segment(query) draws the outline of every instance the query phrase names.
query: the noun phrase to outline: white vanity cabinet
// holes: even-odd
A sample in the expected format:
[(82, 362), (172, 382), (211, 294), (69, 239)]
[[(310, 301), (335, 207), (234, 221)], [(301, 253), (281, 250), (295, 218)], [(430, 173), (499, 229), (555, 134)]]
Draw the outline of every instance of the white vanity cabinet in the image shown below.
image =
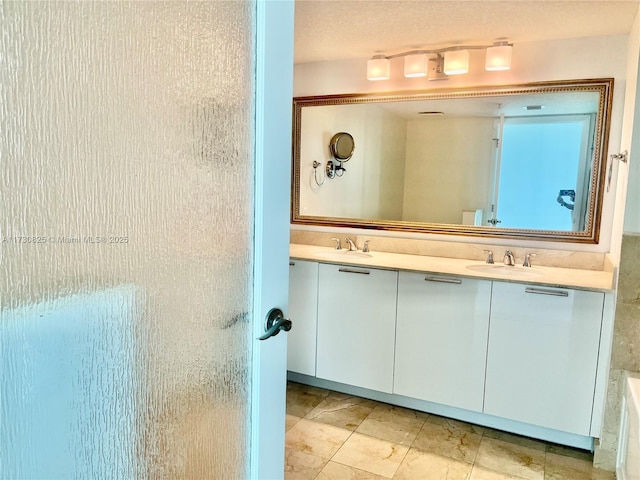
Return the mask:
[(292, 320), (293, 324), (292, 328), (287, 334), (287, 370), (294, 372), (312, 376), (316, 375), (316, 341), (317, 319), (318, 289), (318, 263), (291, 259), (289, 271), (289, 306), (288, 315)]
[(481, 412), (483, 406), (484, 384), (491, 291), (491, 281), (450, 277), (439, 275), (399, 272), (394, 386), (393, 393), (450, 406)]
[(485, 391), (484, 413), (588, 437), (590, 429), (604, 298), (602, 293), (510, 283), (494, 282), (492, 296)]
[(397, 282), (398, 272), (386, 270), (329, 264), (319, 264), (317, 355), (317, 366), (316, 375), (320, 378), (386, 393), (392, 393), (393, 377)]

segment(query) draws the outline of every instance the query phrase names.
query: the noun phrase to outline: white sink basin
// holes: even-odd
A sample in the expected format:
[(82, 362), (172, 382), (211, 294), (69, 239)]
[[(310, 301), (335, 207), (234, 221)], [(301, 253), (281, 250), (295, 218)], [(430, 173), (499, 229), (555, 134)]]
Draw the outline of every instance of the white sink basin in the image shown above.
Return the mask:
[(484, 264), (480, 265), (470, 265), (465, 268), (474, 271), (488, 274), (492, 274), (510, 276), (541, 277), (543, 274), (537, 271), (533, 270), (533, 267), (529, 267), (511, 266), (499, 264)]
[(350, 259), (358, 259), (371, 258), (372, 256), (371, 254), (357, 251), (339, 250), (324, 252), (319, 252), (314, 254), (316, 257), (339, 261), (347, 261)]

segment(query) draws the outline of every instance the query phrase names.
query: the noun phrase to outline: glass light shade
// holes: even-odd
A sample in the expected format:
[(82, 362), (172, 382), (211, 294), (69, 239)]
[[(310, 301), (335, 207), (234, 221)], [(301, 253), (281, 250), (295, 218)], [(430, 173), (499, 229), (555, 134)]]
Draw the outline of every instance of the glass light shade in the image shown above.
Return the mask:
[(467, 50), (453, 50), (444, 53), (444, 73), (448, 75), (464, 74), (468, 73), (469, 67), (469, 54)]
[(486, 54), (485, 69), (488, 71), (494, 71), (509, 70), (511, 65), (512, 51), (512, 46), (508, 45), (495, 45), (486, 49)]
[(416, 77), (423, 77), (427, 75), (427, 54), (414, 54), (412, 55), (407, 55), (404, 59), (404, 76), (409, 78)]
[(388, 80), (390, 77), (390, 60), (382, 56), (378, 56), (368, 60), (367, 65), (367, 78), (372, 81), (379, 80)]

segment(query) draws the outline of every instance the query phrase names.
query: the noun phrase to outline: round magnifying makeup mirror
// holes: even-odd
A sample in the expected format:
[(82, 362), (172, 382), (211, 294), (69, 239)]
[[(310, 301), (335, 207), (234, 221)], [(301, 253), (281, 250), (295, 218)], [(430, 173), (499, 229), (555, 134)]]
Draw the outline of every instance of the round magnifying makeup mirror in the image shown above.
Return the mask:
[(345, 162), (349, 160), (353, 154), (355, 146), (354, 140), (351, 134), (344, 132), (339, 132), (332, 136), (330, 143), (330, 150), (333, 158), (341, 162)]

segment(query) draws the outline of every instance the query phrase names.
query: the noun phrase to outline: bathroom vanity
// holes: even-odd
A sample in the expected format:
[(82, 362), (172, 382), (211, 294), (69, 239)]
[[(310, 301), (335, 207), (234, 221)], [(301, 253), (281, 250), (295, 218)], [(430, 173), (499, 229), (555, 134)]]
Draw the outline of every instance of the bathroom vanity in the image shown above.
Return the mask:
[(293, 380), (581, 448), (591, 449), (598, 431), (593, 420), (599, 362), (604, 361), (601, 334), (605, 293), (612, 290), (613, 272), (547, 267), (506, 267), (500, 263), (489, 265), (481, 261), (378, 252), (370, 253), (340, 251), (325, 247), (291, 244), (289, 313), (295, 324), (289, 335), (289, 377)]
[[(295, 325), (288, 335), (289, 379), (592, 451), (600, 434), (606, 393), (614, 313), (614, 267), (606, 254), (579, 257), (589, 249), (547, 251), (526, 267), (524, 245), (535, 245), (539, 254), (547, 242), (598, 244), (607, 179), (607, 156), (614, 79), (604, 78), (416, 91), (298, 97), (293, 100), (292, 227), (289, 313)], [(353, 240), (347, 250), (333, 249), (326, 228), (387, 231), (375, 240), (374, 252), (353, 251)], [(512, 240), (519, 261), (505, 265), (497, 254), (493, 265), (482, 261), (488, 237), (503, 245)], [(569, 156), (559, 142), (540, 136), (541, 130), (558, 133), (564, 147), (568, 137), (560, 130), (570, 124), (575, 126), (575, 152)], [(331, 137), (349, 132), (348, 169), (332, 147)], [(461, 241), (440, 242), (420, 234), (466, 237)], [(535, 153), (533, 146), (551, 145), (553, 152)], [(410, 236), (394, 238), (387, 232), (401, 232)], [(548, 159), (554, 168), (542, 167), (541, 158)], [(481, 238), (480, 245), (471, 245), (471, 237)], [(512, 170), (508, 158), (519, 160)], [(511, 136), (522, 127), (527, 134)], [(520, 153), (511, 156), (510, 144)], [(551, 222), (557, 215), (563, 225)]]

